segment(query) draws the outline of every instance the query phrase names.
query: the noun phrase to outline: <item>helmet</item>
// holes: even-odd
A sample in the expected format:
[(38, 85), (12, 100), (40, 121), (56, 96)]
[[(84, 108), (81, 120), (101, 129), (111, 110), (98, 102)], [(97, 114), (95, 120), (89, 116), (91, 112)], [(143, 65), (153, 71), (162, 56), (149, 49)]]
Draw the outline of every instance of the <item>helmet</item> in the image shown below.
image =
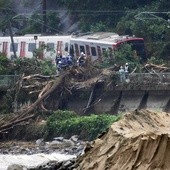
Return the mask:
[(61, 64), (63, 62), (60, 61), (57, 63)]
[(85, 55), (84, 52), (80, 52), (82, 53), (80, 54), (84, 56)]
[(128, 63), (124, 64), (127, 65), (128, 65)]

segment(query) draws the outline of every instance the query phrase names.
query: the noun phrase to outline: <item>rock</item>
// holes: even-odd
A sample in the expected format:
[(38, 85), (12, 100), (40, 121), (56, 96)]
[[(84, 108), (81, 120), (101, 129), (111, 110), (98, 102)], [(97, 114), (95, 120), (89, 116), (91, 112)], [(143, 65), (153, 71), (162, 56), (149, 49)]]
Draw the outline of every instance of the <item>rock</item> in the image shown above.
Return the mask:
[(76, 135), (73, 136), (69, 139), (74, 142), (78, 142), (78, 136)]
[(36, 144), (40, 146), (40, 145), (44, 145), (44, 139), (41, 138), (41, 139), (36, 140)]
[(66, 161), (63, 166), (67, 168), (73, 163), (69, 160), (70, 161)]
[(63, 147), (71, 147), (75, 145), (73, 141), (65, 139), (63, 141)]
[(64, 137), (55, 137), (54, 140), (61, 142), (64, 140)]
[(27, 170), (27, 168), (21, 165), (13, 164), (11, 165), (9, 165), (7, 169), (8, 170)]
[(62, 144), (63, 146), (62, 142), (57, 141), (53, 141), (49, 143), (49, 148), (56, 149), (62, 148)]

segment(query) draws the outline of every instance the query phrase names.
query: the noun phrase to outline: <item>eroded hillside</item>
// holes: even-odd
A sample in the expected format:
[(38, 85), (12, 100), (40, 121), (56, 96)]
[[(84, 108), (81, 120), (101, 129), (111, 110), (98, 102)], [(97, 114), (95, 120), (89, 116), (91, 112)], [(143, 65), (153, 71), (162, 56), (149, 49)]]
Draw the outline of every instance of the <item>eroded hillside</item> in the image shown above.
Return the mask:
[(169, 121), (170, 123), (170, 118), (169, 114), (165, 113), (159, 113), (153, 112), (146, 110), (135, 110), (134, 112), (125, 114), (123, 118), (119, 121), (113, 124), (106, 134), (104, 134), (94, 141), (92, 145), (87, 146), (86, 152), (79, 160), (77, 170), (132, 170), (164, 170), (169, 169), (170, 165), (170, 139), (169, 135), (170, 129)]

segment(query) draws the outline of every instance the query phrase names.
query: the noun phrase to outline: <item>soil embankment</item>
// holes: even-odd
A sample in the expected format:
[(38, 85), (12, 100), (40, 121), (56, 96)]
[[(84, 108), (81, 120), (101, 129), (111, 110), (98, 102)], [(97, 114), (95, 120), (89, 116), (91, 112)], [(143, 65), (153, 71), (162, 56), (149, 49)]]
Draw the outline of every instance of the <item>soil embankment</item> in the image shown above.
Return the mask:
[(159, 113), (153, 112), (146, 110), (135, 110), (134, 112), (126, 114), (121, 120), (113, 124), (109, 130), (105, 134), (101, 136), (97, 139), (90, 145), (86, 148), (85, 153), (79, 160), (77, 164), (77, 170), (126, 170), (124, 169), (133, 170), (164, 170), (169, 169), (170, 165), (170, 123), (170, 115), (166, 113)]

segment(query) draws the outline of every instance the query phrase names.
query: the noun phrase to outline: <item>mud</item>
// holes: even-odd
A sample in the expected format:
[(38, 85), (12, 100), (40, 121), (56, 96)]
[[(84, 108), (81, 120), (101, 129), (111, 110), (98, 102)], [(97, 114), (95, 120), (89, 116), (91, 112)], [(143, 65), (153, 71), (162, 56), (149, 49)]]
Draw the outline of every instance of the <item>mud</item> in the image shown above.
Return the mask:
[(146, 110), (135, 110), (134, 112), (126, 114), (121, 120), (113, 124), (109, 130), (105, 134), (101, 136), (97, 139), (91, 145), (86, 147), (85, 153), (79, 160), (77, 164), (76, 170), (139, 170), (168, 170), (170, 166), (170, 115), (166, 113), (153, 112)]

